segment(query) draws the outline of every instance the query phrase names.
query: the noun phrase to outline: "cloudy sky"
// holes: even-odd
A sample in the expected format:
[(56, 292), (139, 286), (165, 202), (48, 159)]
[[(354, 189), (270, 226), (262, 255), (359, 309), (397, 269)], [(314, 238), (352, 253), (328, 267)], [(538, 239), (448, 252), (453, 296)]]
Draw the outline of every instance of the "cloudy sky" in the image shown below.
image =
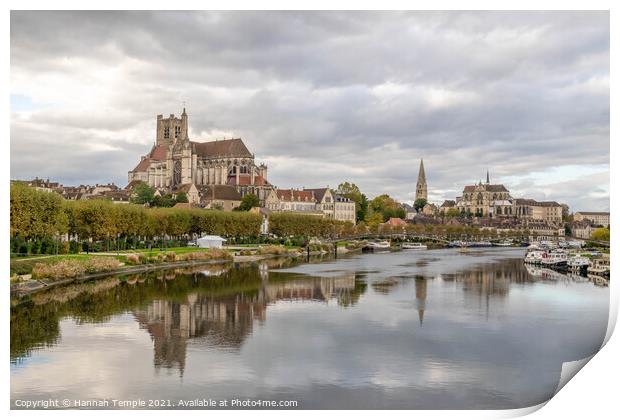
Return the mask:
[(492, 182), (504, 183), (514, 196), (567, 202), (573, 210), (609, 210), (609, 16), (607, 12), (281, 12), (11, 12), (11, 178), (48, 177), (68, 185), (112, 181), (125, 186), (128, 172), (153, 145), (157, 114), (179, 114), (186, 102), (192, 141), (242, 137), (257, 159), (269, 166), (269, 181), (280, 187), (317, 187), (354, 181), (370, 198), (383, 192), (411, 203), (420, 159), (424, 158), (431, 201), (455, 198), (466, 184), (483, 180), (488, 167)]

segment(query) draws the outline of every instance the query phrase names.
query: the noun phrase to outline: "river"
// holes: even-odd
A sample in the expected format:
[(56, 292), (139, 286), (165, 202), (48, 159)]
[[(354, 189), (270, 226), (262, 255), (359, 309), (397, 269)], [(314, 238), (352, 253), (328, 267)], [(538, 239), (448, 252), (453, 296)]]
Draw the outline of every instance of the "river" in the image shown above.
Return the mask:
[(529, 269), (522, 264), (523, 249), (481, 249), (463, 253), (447, 249), (357, 255), (311, 263), (283, 259), (240, 264), (220, 265), (111, 278), (67, 286), (33, 295), (30, 301), (11, 309), (11, 401), (14, 408), (23, 407), (23, 401), (50, 400), (82, 401), (107, 399), (157, 401), (158, 406), (178, 406), (179, 401), (208, 399), (218, 402), (238, 399), (294, 401), (296, 408), (508, 409), (531, 406), (551, 398), (557, 386), (563, 362), (580, 359), (597, 352), (606, 333), (610, 289), (593, 284), (585, 278)]

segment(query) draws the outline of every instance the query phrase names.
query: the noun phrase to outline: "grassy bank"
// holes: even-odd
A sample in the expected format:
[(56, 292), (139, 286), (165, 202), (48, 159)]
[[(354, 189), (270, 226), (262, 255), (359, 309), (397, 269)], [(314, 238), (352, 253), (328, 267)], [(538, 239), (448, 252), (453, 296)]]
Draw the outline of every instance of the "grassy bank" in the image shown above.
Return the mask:
[(175, 251), (170, 249), (163, 251), (159, 250), (148, 252), (110, 254), (106, 253), (92, 254), (75, 254), (47, 257), (25, 258), (11, 258), (10, 265), (11, 283), (22, 280), (21, 276), (30, 276), (34, 279), (59, 279), (77, 277), (87, 274), (117, 270), (126, 266), (134, 266), (146, 264), (157, 264), (181, 261), (197, 261), (232, 260), (232, 256), (228, 251), (215, 249), (209, 250), (203, 250), (196, 248), (182, 248)]
[[(51, 265), (66, 261), (73, 261), (86, 263), (95, 259), (103, 258), (105, 256), (101, 256), (94, 254), (70, 254), (68, 255), (47, 256), (35, 257), (19, 257), (11, 258), (10, 263), (10, 274), (12, 278), (19, 275), (30, 275), (37, 264), (44, 265)], [(120, 263), (124, 262), (124, 257), (115, 257)]]

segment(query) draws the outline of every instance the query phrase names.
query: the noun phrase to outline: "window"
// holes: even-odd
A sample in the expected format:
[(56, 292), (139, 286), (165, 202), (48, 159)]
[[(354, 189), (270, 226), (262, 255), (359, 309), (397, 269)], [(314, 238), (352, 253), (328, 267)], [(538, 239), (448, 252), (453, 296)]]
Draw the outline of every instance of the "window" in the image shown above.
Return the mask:
[(175, 126), (175, 138), (180, 136), (181, 132), (181, 127), (179, 126)]
[(170, 131), (169, 127), (165, 127), (164, 130), (164, 138), (166, 139), (170, 138)]

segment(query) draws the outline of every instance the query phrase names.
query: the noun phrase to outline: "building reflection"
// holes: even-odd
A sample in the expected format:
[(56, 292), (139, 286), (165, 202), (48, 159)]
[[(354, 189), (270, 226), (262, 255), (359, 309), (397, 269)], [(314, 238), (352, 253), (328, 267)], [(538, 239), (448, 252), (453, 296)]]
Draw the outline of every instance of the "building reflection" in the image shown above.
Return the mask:
[(427, 279), (422, 276), (416, 276), (415, 281), (415, 300), (416, 306), (418, 313), (420, 325), (424, 324), (423, 323), (424, 317), (424, 313), (426, 308), (427, 288)]
[(489, 296), (504, 297), (509, 293), (510, 283), (526, 283), (534, 281), (520, 260), (509, 260), (498, 263), (491, 263), (481, 267), (449, 274), (444, 274), (441, 276), (444, 281), (453, 281), (461, 284), (465, 293), (481, 296)]
[(253, 290), (216, 296), (205, 293), (189, 293), (181, 300), (172, 300), (156, 299), (142, 309), (133, 312), (141, 328), (146, 329), (152, 337), (154, 348), (154, 364), (155, 368), (178, 369), (181, 375), (184, 373), (188, 342), (197, 339), (204, 340), (209, 347), (239, 350), (247, 337), (252, 334), (255, 322), (262, 323), (266, 320), (268, 306), (283, 301), (318, 301), (327, 302), (333, 300), (344, 306), (354, 303), (361, 293), (360, 284), (356, 282), (354, 272), (336, 277), (283, 280), (276, 279), (269, 282), (268, 266), (259, 265), (260, 286)]

